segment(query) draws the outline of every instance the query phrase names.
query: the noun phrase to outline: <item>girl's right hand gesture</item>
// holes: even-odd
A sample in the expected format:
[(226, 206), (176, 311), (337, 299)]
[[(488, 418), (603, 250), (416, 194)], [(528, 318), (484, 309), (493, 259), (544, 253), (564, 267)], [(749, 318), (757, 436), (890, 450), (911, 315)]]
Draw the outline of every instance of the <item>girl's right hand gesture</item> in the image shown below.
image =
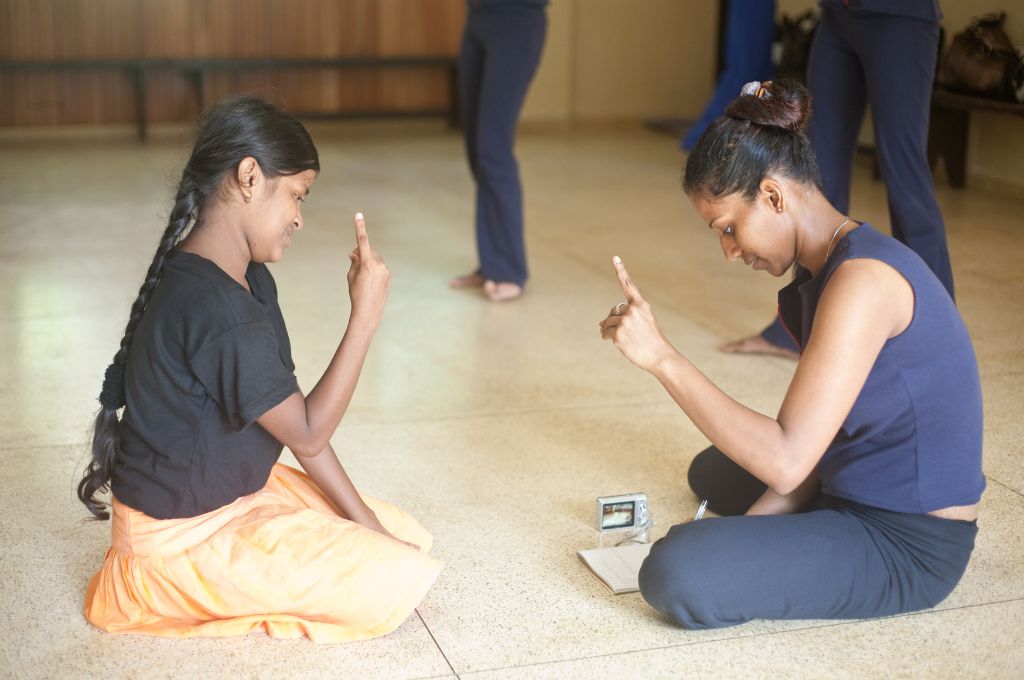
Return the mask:
[(357, 245), (350, 255), (351, 265), (347, 276), (352, 307), (351, 318), (371, 323), (374, 327), (379, 326), (387, 296), (390, 274), (389, 270), (377, 251), (370, 243), (367, 233), (363, 213), (355, 213), (355, 226)]

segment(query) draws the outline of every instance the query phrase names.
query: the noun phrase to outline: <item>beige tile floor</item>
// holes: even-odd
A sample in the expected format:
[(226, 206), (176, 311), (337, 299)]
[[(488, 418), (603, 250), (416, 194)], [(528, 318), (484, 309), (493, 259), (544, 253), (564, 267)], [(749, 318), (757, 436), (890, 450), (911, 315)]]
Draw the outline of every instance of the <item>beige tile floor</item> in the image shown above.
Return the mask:
[[(46, 139), (9, 135), (0, 138), (0, 517), (0, 669), (15, 677), (323, 677), (381, 678), (674, 677), (1017, 677), (1024, 662), (1024, 433), (1018, 412), (1024, 395), (1024, 243), (1020, 200), (940, 187), (962, 307), (980, 357), (987, 419), (985, 465), (989, 486), (983, 502), (977, 551), (961, 586), (935, 610), (877, 621), (753, 623), (721, 631), (690, 632), (670, 626), (636, 595), (613, 596), (576, 560), (575, 551), (595, 543), (590, 520), (595, 495), (646, 490), (661, 532), (690, 517), (697, 506), (684, 481), (688, 461), (706, 442), (657, 385), (599, 340), (596, 323), (621, 297), (608, 260), (618, 253), (653, 303), (668, 336), (730, 394), (765, 413), (777, 410), (793, 367), (784, 360), (720, 355), (713, 346), (767, 322), (779, 281), (728, 263), (678, 188), (681, 160), (672, 139), (641, 131), (523, 134), (520, 144), (533, 279), (524, 299), (495, 307), (473, 293), (448, 291), (446, 279), (473, 266), (472, 191), (458, 138), (435, 124), (314, 124), (324, 169), (306, 209), (307, 224), (284, 261), (274, 266), (302, 384), (312, 386), (336, 345), (349, 308), (344, 278), (353, 211), (365, 211), (373, 239), (394, 271), (388, 312), (349, 413), (332, 441), (364, 491), (400, 503), (433, 531), (445, 570), (414, 616), (387, 638), (328, 647), (255, 635), (242, 639), (177, 641), (105, 634), (89, 626), (79, 614), (85, 586), (108, 544), (109, 524), (90, 522), (72, 494), (96, 393), (168, 210), (168, 197), (187, 150), (181, 132), (166, 131), (143, 146), (124, 136)], [(858, 167), (853, 215), (886, 227), (885, 189)]]

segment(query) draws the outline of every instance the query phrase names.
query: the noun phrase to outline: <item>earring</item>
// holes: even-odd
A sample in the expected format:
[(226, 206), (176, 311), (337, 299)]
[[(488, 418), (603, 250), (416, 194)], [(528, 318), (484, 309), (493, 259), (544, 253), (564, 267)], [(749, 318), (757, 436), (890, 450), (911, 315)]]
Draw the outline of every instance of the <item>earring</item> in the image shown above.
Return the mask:
[(777, 213), (781, 213), (783, 210), (784, 209), (780, 206), (775, 208)]

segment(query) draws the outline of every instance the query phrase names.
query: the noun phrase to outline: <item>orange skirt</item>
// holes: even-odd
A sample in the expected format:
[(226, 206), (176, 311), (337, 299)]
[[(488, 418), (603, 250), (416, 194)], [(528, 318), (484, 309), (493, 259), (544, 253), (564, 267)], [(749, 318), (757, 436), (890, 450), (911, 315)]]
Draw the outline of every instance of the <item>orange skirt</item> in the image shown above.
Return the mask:
[(442, 564), (426, 554), (433, 537), (414, 519), (391, 504), (363, 497), (389, 533), (422, 547), (422, 552), (340, 516), (312, 480), (302, 472), (277, 463), (265, 488), (219, 509), (193, 518), (156, 520), (113, 499), (112, 545), (99, 572), (89, 582), (84, 610), (86, 619), (103, 630), (173, 637), (242, 635), (259, 629), (276, 638), (308, 637), (315, 642), (341, 642), (381, 636), (397, 628), (414, 610), (437, 577)]

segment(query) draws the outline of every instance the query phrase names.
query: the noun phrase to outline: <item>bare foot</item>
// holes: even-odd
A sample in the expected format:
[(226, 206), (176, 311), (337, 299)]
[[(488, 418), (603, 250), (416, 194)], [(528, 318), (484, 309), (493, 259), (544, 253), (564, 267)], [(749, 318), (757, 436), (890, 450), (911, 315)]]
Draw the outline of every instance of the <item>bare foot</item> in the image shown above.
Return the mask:
[(759, 334), (724, 343), (718, 346), (719, 351), (726, 353), (747, 354), (758, 354), (774, 356), (795, 360), (799, 360), (799, 354), (795, 351), (772, 344)]
[(485, 278), (477, 271), (471, 273), (455, 277), (449, 281), (449, 287), (455, 289), (464, 288), (478, 288), (484, 286)]
[(516, 284), (509, 282), (496, 282), (488, 279), (484, 284), (484, 288), (487, 295), (492, 302), (500, 302), (512, 300), (519, 297), (523, 294), (523, 288)]

